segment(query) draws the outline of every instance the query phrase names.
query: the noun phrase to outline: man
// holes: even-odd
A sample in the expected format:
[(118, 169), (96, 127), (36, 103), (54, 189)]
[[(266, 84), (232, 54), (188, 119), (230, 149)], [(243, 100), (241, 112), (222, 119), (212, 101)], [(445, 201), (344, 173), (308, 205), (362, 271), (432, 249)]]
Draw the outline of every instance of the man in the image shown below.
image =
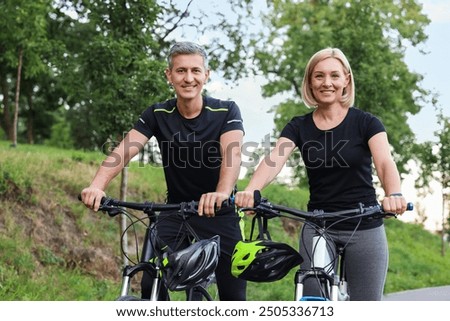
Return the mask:
[[(168, 57), (168, 67), (165, 72), (168, 81), (175, 91), (176, 98), (152, 105), (144, 111), (134, 127), (101, 166), (90, 185), (81, 192), (82, 199), (86, 206), (97, 211), (106, 188), (110, 182), (122, 169), (142, 148), (152, 136), (156, 136), (161, 152), (167, 186), (167, 203), (175, 203), (199, 200), (199, 216), (190, 218), (189, 223), (200, 238), (209, 238), (215, 235), (220, 235), (221, 254), (218, 266), (215, 272), (220, 300), (246, 300), (246, 282), (231, 276), (231, 256), (236, 242), (242, 239), (239, 223), (240, 219), (233, 207), (220, 208), (223, 201), (228, 199), (234, 191), (240, 168), (242, 139), (244, 133), (242, 120), (238, 106), (233, 101), (224, 101), (201, 95), (210, 73), (205, 50), (196, 44), (188, 42), (178, 42), (171, 48)], [(172, 247), (178, 242), (181, 220), (175, 215), (164, 215), (164, 219), (160, 218), (157, 225), (158, 233), (165, 243)]]

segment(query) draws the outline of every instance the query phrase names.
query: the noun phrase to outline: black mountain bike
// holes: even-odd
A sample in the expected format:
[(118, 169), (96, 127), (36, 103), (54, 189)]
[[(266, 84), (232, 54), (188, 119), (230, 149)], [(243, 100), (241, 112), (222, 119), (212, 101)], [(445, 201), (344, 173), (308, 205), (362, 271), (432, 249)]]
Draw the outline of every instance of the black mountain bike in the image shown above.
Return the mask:
[[(262, 225), (266, 230), (268, 225), (268, 220), (277, 217), (284, 217), (299, 221), (312, 227), (316, 230), (317, 234), (313, 239), (312, 246), (309, 252), (311, 256), (311, 266), (299, 268), (295, 275), (295, 284), (294, 301), (313, 301), (343, 301), (350, 300), (350, 295), (347, 290), (347, 285), (345, 271), (345, 247), (337, 248), (331, 239), (327, 234), (326, 222), (339, 220), (341, 222), (351, 219), (355, 219), (368, 220), (376, 218), (381, 218), (396, 217), (396, 214), (384, 212), (380, 205), (367, 207), (361, 206), (355, 209), (332, 212), (317, 211), (309, 212), (271, 203), (268, 199), (262, 198), (258, 191), (255, 194), (255, 203), (254, 207), (241, 208), (242, 211), (253, 211), (256, 218), (260, 217), (263, 221)], [(320, 296), (303, 296), (304, 281), (309, 278), (313, 278), (317, 280), (320, 285)], [(413, 209), (413, 204), (408, 202), (407, 209), (408, 211)]]
[[(120, 294), (116, 301), (169, 301), (171, 293), (178, 291), (186, 291), (188, 300), (203, 300), (212, 301), (214, 296), (210, 293), (216, 291), (214, 270), (217, 265), (218, 258), (220, 251), (220, 241), (219, 236), (208, 240), (200, 240), (189, 224), (189, 218), (197, 214), (198, 202), (184, 202), (177, 204), (172, 204), (149, 202), (134, 202), (122, 201), (108, 197), (103, 197), (99, 211), (107, 212), (110, 217), (121, 215), (126, 215), (131, 222), (123, 233), (121, 239), (128, 230), (133, 228), (136, 242), (136, 260), (131, 259), (125, 252), (122, 241), (121, 246), (122, 253), (126, 255), (131, 264), (124, 266), (122, 273), (122, 282)], [(171, 212), (171, 215), (177, 215), (183, 219), (184, 234), (180, 238), (187, 238), (192, 245), (185, 249), (179, 251), (170, 249), (157, 235), (156, 230), (158, 215), (162, 212)], [(152, 280), (152, 285), (145, 297), (134, 293), (131, 285), (137, 275)], [(187, 259), (191, 258), (195, 255), (198, 259), (195, 263), (200, 264), (195, 271), (187, 271), (187, 267), (179, 264), (186, 264)], [(145, 225), (145, 235), (142, 242), (138, 242), (136, 223)], [(133, 210), (143, 212), (145, 216), (139, 217), (133, 214)], [(205, 261), (205, 252), (209, 261)], [(141, 280), (141, 292), (144, 287)], [(222, 205), (227, 206), (228, 202)], [(199, 251), (204, 251), (199, 255)], [(182, 276), (183, 281), (179, 281)], [(81, 196), (77, 197), (81, 200)]]

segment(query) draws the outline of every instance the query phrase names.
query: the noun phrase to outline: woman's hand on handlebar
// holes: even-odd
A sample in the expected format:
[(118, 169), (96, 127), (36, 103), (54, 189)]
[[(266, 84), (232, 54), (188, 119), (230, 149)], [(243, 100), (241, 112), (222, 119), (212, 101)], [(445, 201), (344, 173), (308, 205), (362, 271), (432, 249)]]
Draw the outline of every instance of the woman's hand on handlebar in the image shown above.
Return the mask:
[(405, 198), (401, 195), (391, 195), (393, 196), (388, 196), (383, 199), (382, 203), (383, 211), (388, 213), (392, 213), (400, 215), (404, 213), (407, 209), (407, 203)]
[(100, 206), (100, 202), (102, 198), (106, 196), (105, 192), (102, 190), (98, 188), (94, 187), (88, 187), (83, 189), (80, 195), (81, 195), (81, 199), (87, 208), (89, 208), (97, 212)]

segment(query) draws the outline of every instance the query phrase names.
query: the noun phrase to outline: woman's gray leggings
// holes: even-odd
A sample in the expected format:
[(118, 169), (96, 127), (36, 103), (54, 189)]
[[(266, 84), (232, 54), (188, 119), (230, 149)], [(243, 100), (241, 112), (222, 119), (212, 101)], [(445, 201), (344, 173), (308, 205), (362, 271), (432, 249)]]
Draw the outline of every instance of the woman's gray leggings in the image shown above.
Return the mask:
[[(379, 227), (360, 231), (334, 230), (329, 229), (327, 233), (334, 241), (337, 247), (343, 247), (345, 244), (345, 267), (349, 293), (351, 301), (377, 301), (382, 300), (388, 265), (388, 248), (384, 225)], [(311, 265), (312, 236), (316, 234), (315, 229), (305, 224), (300, 235), (300, 253), (304, 260), (300, 267), (307, 270)], [(316, 278), (310, 278), (305, 281), (304, 288), (304, 295), (315, 296), (321, 296)], [(335, 257), (332, 252), (330, 257)]]

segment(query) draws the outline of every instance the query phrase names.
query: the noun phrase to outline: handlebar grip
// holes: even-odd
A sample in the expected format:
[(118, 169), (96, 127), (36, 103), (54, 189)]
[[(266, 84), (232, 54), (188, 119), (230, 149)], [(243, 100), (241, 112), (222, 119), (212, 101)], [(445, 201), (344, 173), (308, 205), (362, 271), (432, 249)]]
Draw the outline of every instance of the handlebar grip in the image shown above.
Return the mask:
[[(406, 211), (412, 211), (414, 208), (414, 206), (412, 202), (408, 202), (406, 207)], [(395, 216), (397, 216), (397, 214), (393, 213), (389, 213), (392, 214)], [(381, 210), (384, 211), (384, 210), (381, 206)]]
[[(100, 203), (102, 206), (107, 199), (106, 197), (102, 197), (101, 201), (100, 202)], [(82, 200), (81, 194), (78, 194), (78, 197), (77, 197), (79, 201), (83, 201)]]

